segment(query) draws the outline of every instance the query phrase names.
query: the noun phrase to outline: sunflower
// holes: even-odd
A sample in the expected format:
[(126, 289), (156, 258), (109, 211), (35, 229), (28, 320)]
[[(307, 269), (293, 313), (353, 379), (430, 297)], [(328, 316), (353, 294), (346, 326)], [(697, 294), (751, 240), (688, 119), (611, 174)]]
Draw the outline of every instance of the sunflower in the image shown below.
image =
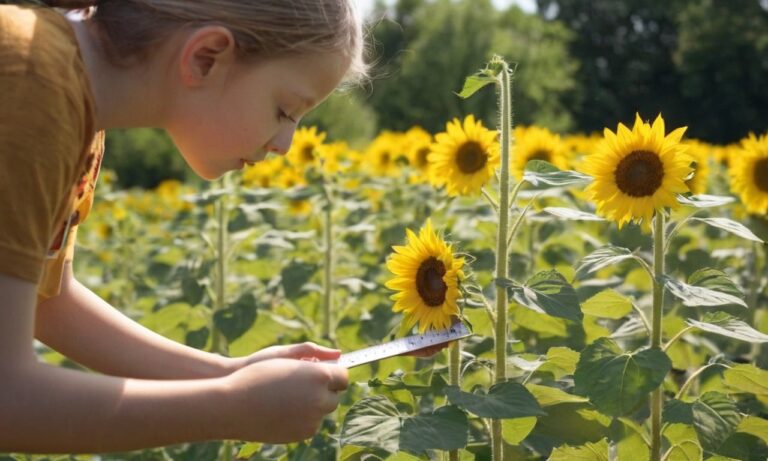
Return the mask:
[(542, 160), (550, 163), (562, 170), (568, 169), (567, 150), (567, 145), (561, 141), (560, 136), (542, 127), (532, 126), (530, 127), (518, 127), (515, 131), (515, 137), (516, 145), (513, 159), (511, 167), (513, 173), (518, 180), (522, 180), (526, 164), (532, 160)]
[(740, 198), (749, 213), (761, 215), (768, 214), (768, 133), (764, 134), (758, 138), (751, 132), (746, 139), (742, 140), (741, 151), (731, 156), (729, 169), (731, 181), (731, 188)]
[(290, 162), (297, 168), (302, 169), (312, 166), (319, 166), (318, 149), (323, 143), (326, 137), (326, 133), (318, 131), (317, 127), (312, 127), (302, 127), (297, 130), (295, 134), (290, 148), (286, 156)]
[(367, 149), (365, 155), (368, 168), (376, 175), (382, 176), (397, 177), (400, 173), (400, 164), (399, 159), (404, 156), (402, 152), (402, 143), (401, 134), (389, 131), (383, 131), (372, 142)]
[(431, 150), (432, 136), (422, 128), (418, 127), (412, 127), (405, 135), (406, 150), (410, 164), (416, 172), (410, 178), (412, 183), (424, 183), (429, 181), (429, 174), (430, 164), (428, 160), (428, 156)]
[(635, 125), (631, 131), (620, 122), (616, 134), (607, 128), (604, 131), (604, 139), (595, 152), (586, 159), (583, 169), (595, 179), (586, 189), (587, 195), (596, 203), (598, 212), (610, 219), (618, 222), (619, 227), (630, 221), (640, 222), (645, 230), (649, 230), (654, 211), (666, 207), (675, 208), (679, 206), (676, 195), (690, 191), (685, 181), (693, 170), (690, 166), (692, 159), (685, 151), (687, 147), (680, 142), (686, 128), (679, 128), (666, 135), (664, 121), (660, 113), (652, 125), (644, 122), (636, 115)]
[(430, 176), (431, 182), (437, 187), (445, 185), (450, 196), (477, 194), (485, 183), (493, 176), (496, 169), (500, 164), (499, 149), (499, 144), (497, 140), (497, 132), (486, 129), (480, 121), (476, 121), (473, 115), (468, 115), (462, 123), (459, 119), (455, 119), (451, 122), (447, 123), (446, 132), (438, 133), (432, 146), (432, 151), (428, 156), (428, 160), (431, 165)]
[(275, 177), (282, 169), (286, 167), (285, 161), (283, 157), (275, 157), (260, 161), (252, 166), (248, 166), (242, 174), (242, 184), (248, 187), (254, 187), (269, 188), (275, 186)]
[(405, 326), (409, 329), (418, 322), (419, 332), (423, 333), (429, 329), (444, 329), (450, 327), (453, 322), (452, 317), (460, 315), (457, 300), (459, 296), (458, 284), (465, 277), (461, 269), (465, 260), (453, 256), (451, 246), (433, 231), (429, 218), (417, 235), (407, 228), (408, 242), (407, 246), (394, 246), (395, 253), (387, 260), (387, 267), (395, 276), (385, 284), (387, 288), (399, 291), (390, 298), (396, 302), (392, 310), (405, 313)]
[(694, 175), (686, 181), (691, 193), (695, 195), (707, 193), (707, 184), (709, 173), (709, 162), (711, 147), (707, 144), (697, 140), (689, 140), (684, 143), (689, 146), (688, 153), (693, 159)]

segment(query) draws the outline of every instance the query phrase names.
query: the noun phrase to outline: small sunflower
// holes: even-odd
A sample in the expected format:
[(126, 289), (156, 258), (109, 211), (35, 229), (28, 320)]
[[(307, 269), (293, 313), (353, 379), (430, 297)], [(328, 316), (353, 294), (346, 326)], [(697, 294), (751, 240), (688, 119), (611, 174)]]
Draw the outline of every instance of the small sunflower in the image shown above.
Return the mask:
[(286, 156), (290, 162), (297, 168), (302, 169), (312, 166), (319, 166), (318, 150), (325, 140), (326, 133), (318, 131), (317, 127), (312, 127), (302, 127), (297, 130), (295, 134), (290, 148)]
[(515, 131), (515, 138), (516, 144), (511, 169), (517, 179), (521, 180), (523, 176), (526, 164), (532, 160), (542, 160), (548, 162), (553, 165), (562, 170), (568, 169), (567, 150), (567, 146), (561, 139), (559, 135), (553, 133), (546, 128), (535, 126), (529, 127), (518, 127)]
[(397, 177), (400, 173), (400, 164), (399, 160), (402, 155), (402, 147), (401, 134), (389, 131), (383, 131), (372, 142), (367, 149), (365, 155), (368, 168), (376, 175), (382, 176)]
[(680, 142), (686, 128), (679, 128), (666, 135), (664, 121), (660, 114), (652, 124), (644, 123), (637, 114), (633, 130), (620, 123), (616, 133), (606, 128), (604, 132), (604, 139), (595, 152), (585, 160), (583, 169), (595, 179), (586, 189), (588, 196), (596, 203), (598, 212), (622, 226), (629, 221), (640, 222), (645, 230), (649, 230), (654, 211), (666, 207), (675, 208), (679, 206), (676, 195), (690, 191), (685, 181), (693, 170), (690, 166), (692, 159), (685, 151), (687, 147)]
[(405, 135), (406, 150), (410, 164), (416, 172), (411, 178), (411, 182), (416, 183), (424, 183), (429, 181), (429, 176), (430, 164), (428, 160), (429, 153), (431, 152), (432, 136), (426, 131), (419, 127), (412, 127)]
[(476, 121), (473, 115), (468, 115), (462, 123), (459, 119), (455, 119), (451, 122), (447, 123), (446, 132), (438, 133), (435, 137), (435, 142), (432, 146), (432, 151), (428, 156), (428, 160), (431, 165), (430, 176), (432, 183), (437, 187), (445, 185), (449, 196), (477, 194), (493, 175), (495, 170), (500, 166), (499, 145), (497, 138), (497, 132), (485, 128), (480, 121)]
[(462, 270), (464, 260), (453, 256), (451, 246), (433, 231), (429, 218), (417, 236), (411, 229), (407, 229), (408, 241), (407, 246), (394, 246), (395, 253), (387, 260), (387, 267), (395, 276), (385, 284), (387, 288), (399, 291), (390, 298), (395, 301), (394, 312), (405, 312), (405, 326), (409, 329), (418, 322), (420, 334), (430, 329), (442, 329), (449, 328), (453, 322), (452, 317), (460, 315), (457, 301), (459, 294), (458, 284), (464, 277)]
[(275, 186), (275, 177), (282, 169), (286, 167), (285, 161), (283, 157), (275, 157), (270, 159), (266, 159), (246, 168), (242, 176), (242, 183), (248, 187), (254, 187), (269, 188)]
[(731, 181), (731, 188), (740, 198), (749, 213), (760, 215), (768, 215), (768, 133), (758, 137), (751, 133), (746, 139), (742, 140), (741, 151), (731, 156), (729, 169)]

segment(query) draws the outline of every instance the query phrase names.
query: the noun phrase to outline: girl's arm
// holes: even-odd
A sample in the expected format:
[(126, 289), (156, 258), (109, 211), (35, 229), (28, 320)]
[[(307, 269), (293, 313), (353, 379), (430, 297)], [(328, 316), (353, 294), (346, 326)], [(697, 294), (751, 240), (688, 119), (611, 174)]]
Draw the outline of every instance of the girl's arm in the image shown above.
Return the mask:
[(183, 441), (216, 439), (222, 436), (217, 431), (225, 427), (226, 389), (224, 378), (180, 381), (148, 381), (101, 376), (51, 366), (37, 361), (32, 345), (36, 288), (33, 284), (0, 275), (0, 359), (0, 452), (63, 453), (128, 450), (179, 443)]
[(86, 367), (105, 374), (130, 378), (153, 379), (187, 379), (210, 378), (224, 376), (244, 366), (244, 358), (228, 358), (196, 349), (173, 341), (137, 323), (117, 310), (73, 278), (71, 264), (65, 264), (61, 294), (38, 305), (35, 327), (35, 337), (53, 349)]

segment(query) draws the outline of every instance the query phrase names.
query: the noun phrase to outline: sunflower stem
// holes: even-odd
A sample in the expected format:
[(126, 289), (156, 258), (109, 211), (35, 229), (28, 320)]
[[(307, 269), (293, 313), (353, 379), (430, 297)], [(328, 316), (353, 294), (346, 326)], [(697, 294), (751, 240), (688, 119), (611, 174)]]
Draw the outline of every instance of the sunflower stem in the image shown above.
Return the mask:
[[(226, 274), (227, 234), (228, 212), (226, 199), (226, 195), (221, 195), (215, 203), (215, 208), (217, 231), (215, 246), (216, 267), (215, 290), (215, 296), (211, 321), (211, 352), (226, 355), (228, 347), (227, 348), (226, 339), (221, 333), (214, 320), (216, 312), (225, 309), (226, 289)], [(227, 188), (227, 176), (224, 176), (221, 181), (221, 188)]]
[[(509, 170), (511, 141), (512, 111), (511, 74), (507, 62), (501, 61), (500, 85), (499, 94), (500, 100), (501, 166), (499, 176), (499, 223), (497, 240), (496, 263), (496, 280), (503, 280), (508, 278), (508, 245), (510, 205), (510, 193), (509, 188), (510, 174)], [(495, 360), (495, 384), (506, 382), (507, 313), (508, 307), (507, 288), (497, 284), (496, 289)], [(494, 461), (503, 461), (502, 423), (500, 419), (493, 419), (492, 424), (492, 452)]]
[(491, 195), (490, 197), (490, 195), (485, 188), (481, 188), (481, 192), (484, 197), (493, 208), (494, 210), (498, 212), (499, 210), (499, 205)]
[[(664, 289), (662, 279), (665, 270), (664, 266), (665, 260), (665, 237), (664, 233), (665, 227), (665, 222), (663, 210), (657, 210), (655, 214), (653, 233), (653, 245), (654, 263), (652, 325), (651, 340), (650, 347), (660, 349), (661, 345), (661, 325)], [(663, 383), (651, 393), (651, 461), (661, 461), (661, 421), (663, 401)]]
[[(451, 343), (449, 354), (449, 377), (450, 385), (460, 387), (461, 369), (461, 341), (455, 341)], [(459, 450), (451, 450), (449, 453), (449, 461), (459, 461)]]
[(675, 399), (679, 400), (683, 398), (690, 387), (696, 378), (709, 368), (717, 366), (721, 366), (725, 368), (731, 368), (726, 365), (721, 363), (710, 363), (700, 368), (693, 373), (691, 375), (681, 387), (677, 394), (676, 393)]
[(333, 282), (332, 278), (333, 264), (333, 221), (332, 217), (333, 209), (333, 198), (329, 186), (324, 178), (323, 188), (325, 199), (325, 203), (323, 209), (323, 245), (324, 261), (323, 284), (323, 317), (322, 338), (333, 341), (331, 335), (331, 331), (333, 307)]

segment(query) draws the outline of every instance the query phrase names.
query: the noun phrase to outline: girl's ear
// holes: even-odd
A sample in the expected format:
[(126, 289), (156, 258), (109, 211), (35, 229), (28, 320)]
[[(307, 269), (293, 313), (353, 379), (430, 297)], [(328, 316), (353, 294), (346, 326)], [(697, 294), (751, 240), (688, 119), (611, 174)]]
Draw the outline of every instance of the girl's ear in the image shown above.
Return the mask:
[(180, 63), (180, 73), (183, 84), (189, 87), (200, 87), (210, 80), (214, 74), (220, 74), (235, 62), (235, 56), (236, 46), (234, 38), (230, 30), (220, 26), (205, 26), (194, 31), (185, 41), (182, 49)]

